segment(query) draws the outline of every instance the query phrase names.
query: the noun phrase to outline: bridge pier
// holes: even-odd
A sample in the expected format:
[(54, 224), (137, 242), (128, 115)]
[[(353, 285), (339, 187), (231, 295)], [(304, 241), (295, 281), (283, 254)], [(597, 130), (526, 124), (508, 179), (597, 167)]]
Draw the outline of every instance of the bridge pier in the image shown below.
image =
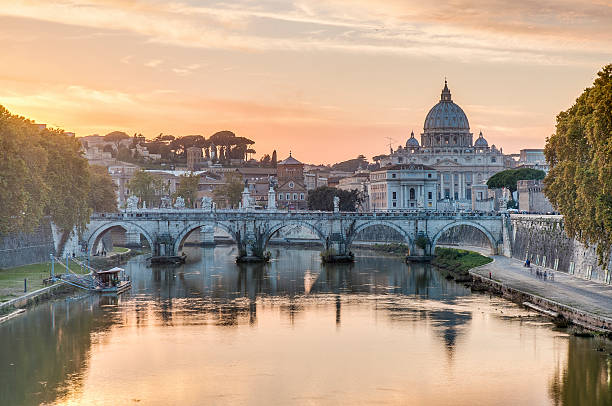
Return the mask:
[(239, 230), (236, 234), (236, 239), (239, 250), (239, 254), (236, 259), (236, 262), (241, 263), (245, 263), (268, 262), (270, 258), (270, 253), (265, 251), (266, 239), (266, 228), (256, 225), (256, 221), (253, 219), (247, 219), (242, 225), (242, 230)]

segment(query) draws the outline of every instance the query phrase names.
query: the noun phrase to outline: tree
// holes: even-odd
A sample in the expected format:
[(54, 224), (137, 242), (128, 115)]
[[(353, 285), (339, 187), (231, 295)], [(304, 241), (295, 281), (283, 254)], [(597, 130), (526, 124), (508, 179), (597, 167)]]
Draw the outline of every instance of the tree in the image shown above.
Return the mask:
[(89, 167), (90, 184), (89, 197), (89, 207), (95, 212), (117, 212), (117, 199), (116, 190), (117, 188), (105, 167), (93, 165)]
[(360, 168), (360, 167), (364, 168), (368, 168), (368, 163), (364, 155), (360, 155), (356, 158), (345, 161), (332, 165), (332, 169), (335, 170), (350, 172), (354, 172)]
[(243, 180), (240, 174), (233, 172), (228, 172), (225, 176), (226, 183), (213, 191), (213, 198), (219, 207), (238, 207), (242, 197), (242, 193), (244, 186)]
[(120, 144), (122, 140), (130, 139), (130, 136), (124, 132), (120, 131), (114, 131), (109, 133), (104, 136), (104, 140), (107, 142), (112, 142), (115, 146), (116, 151), (118, 149)]
[(133, 194), (138, 197), (142, 202), (146, 202), (147, 206), (152, 207), (157, 206), (160, 204), (162, 196), (168, 193), (168, 186), (161, 176), (151, 174), (143, 170), (138, 170), (129, 182), (129, 187)]
[(197, 199), (197, 195), (200, 178), (200, 175), (191, 174), (189, 175), (181, 175), (179, 178), (179, 185), (174, 195), (176, 197), (180, 196), (184, 198), (186, 206), (193, 208), (195, 203)]
[(117, 154), (115, 149), (110, 145), (108, 144), (103, 147), (103, 152), (105, 152), (110, 153), (113, 158), (116, 157)]
[(513, 192), (517, 191), (517, 184), (518, 180), (539, 180), (544, 179), (545, 175), (546, 175), (544, 171), (527, 168), (521, 168), (519, 169), (509, 169), (497, 173), (488, 179), (487, 184), (488, 187), (493, 189), (498, 188), (506, 188)]
[(277, 166), (277, 154), (276, 150), (273, 150), (271, 161), (271, 166), (272, 168), (276, 168)]
[(271, 158), (269, 154), (265, 154), (260, 160), (259, 162), (261, 167), (270, 167), (271, 165)]
[(545, 154), (551, 169), (545, 179), (545, 194), (552, 204), (564, 217), (564, 223), (566, 234), (588, 245), (596, 244), (600, 262), (607, 265), (612, 244), (612, 64), (608, 64), (599, 73), (592, 87), (586, 89), (577, 99), (573, 106), (557, 115), (556, 133), (546, 139)]
[(358, 205), (362, 202), (362, 198), (357, 190), (347, 191), (327, 186), (322, 186), (309, 192), (307, 201), (309, 210), (333, 211), (333, 198), (336, 196), (340, 197), (339, 206), (340, 211), (356, 211)]
[(89, 221), (91, 211), (89, 207), (89, 196), (90, 180), (87, 160), (80, 153), (81, 144), (75, 138), (64, 135), (61, 130), (46, 130), (41, 139), (41, 145), (47, 151), (48, 163), (44, 176), (45, 182), (52, 192), (46, 208), (46, 213), (50, 215), (55, 225), (63, 231), (69, 233), (76, 227), (79, 233), (83, 230)]
[(21, 230), (30, 231), (39, 223), (48, 199), (49, 189), (45, 182), (44, 175), (47, 165), (47, 154), (40, 144), (41, 135), (37, 127), (31, 122), (22, 117), (14, 115), (0, 105), (0, 154), (2, 158), (0, 162), (0, 234)]

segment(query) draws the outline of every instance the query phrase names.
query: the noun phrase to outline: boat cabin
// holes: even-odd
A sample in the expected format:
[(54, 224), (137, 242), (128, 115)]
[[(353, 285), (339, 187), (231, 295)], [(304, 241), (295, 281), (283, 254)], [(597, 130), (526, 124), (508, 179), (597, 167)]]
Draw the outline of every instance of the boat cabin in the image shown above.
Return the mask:
[(97, 271), (96, 277), (100, 283), (104, 287), (114, 287), (119, 285), (121, 281), (120, 277), (122, 272), (124, 272), (123, 268), (115, 267), (105, 271)]

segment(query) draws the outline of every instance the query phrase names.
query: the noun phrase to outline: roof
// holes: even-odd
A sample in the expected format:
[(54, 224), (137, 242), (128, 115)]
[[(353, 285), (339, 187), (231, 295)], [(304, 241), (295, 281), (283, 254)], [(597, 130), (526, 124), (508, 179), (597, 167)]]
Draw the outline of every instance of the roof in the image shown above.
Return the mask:
[(247, 175), (256, 174), (273, 175), (277, 173), (277, 172), (276, 168), (237, 168), (236, 171), (242, 174), (249, 174)]
[(123, 268), (115, 267), (108, 270), (103, 271), (99, 271), (96, 273), (101, 274), (109, 274), (118, 273), (124, 271), (124, 269)]
[(409, 163), (411, 164), (399, 164), (391, 165), (384, 167), (383, 167), (378, 170), (374, 172), (377, 172), (391, 170), (435, 170), (435, 168), (426, 165)]
[(297, 164), (302, 165), (302, 163), (294, 158), (292, 156), (290, 152), (290, 156), (284, 160), (280, 162), (277, 163), (277, 165), (293, 165)]

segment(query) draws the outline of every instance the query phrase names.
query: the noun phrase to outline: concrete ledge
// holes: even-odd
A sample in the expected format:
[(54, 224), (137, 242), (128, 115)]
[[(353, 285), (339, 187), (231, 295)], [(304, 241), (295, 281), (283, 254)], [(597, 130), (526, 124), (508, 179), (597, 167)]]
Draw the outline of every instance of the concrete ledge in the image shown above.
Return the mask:
[(612, 333), (612, 319), (604, 316), (599, 316), (542, 297), (513, 288), (496, 281), (480, 275), (472, 271), (469, 271), (473, 281), (480, 283), (488, 287), (491, 292), (496, 293), (519, 304), (528, 302), (544, 310), (557, 313), (573, 323), (591, 330), (603, 332), (610, 334)]
[(12, 306), (16, 308), (25, 307), (40, 300), (47, 298), (55, 294), (60, 293), (59, 291), (71, 291), (73, 288), (61, 281), (53, 285), (30, 292), (24, 295), (14, 299), (1, 303), (0, 304), (0, 308), (8, 307)]

